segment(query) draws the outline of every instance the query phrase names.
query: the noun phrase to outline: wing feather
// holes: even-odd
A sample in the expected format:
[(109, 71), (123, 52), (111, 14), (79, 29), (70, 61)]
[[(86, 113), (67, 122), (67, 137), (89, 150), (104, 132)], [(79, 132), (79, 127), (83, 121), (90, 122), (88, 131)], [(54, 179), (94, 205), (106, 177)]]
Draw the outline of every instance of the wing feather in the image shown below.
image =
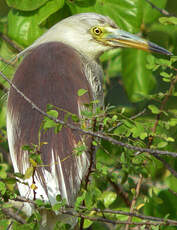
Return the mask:
[[(93, 99), (89, 84), (84, 74), (82, 61), (80, 55), (72, 48), (59, 42), (52, 42), (43, 44), (32, 50), (30, 54), (26, 56), (18, 68), (14, 77), (13, 82), (16, 86), (19, 89), (37, 105), (46, 112), (46, 107), (49, 103), (79, 116), (78, 105), (78, 100), (77, 91), (82, 88), (88, 90), (88, 93), (79, 98), (80, 105), (87, 103)], [(86, 175), (89, 164), (89, 156), (88, 152), (84, 152), (80, 157), (73, 154), (73, 149), (78, 142), (82, 140), (82, 135), (79, 131), (74, 131), (64, 126), (59, 133), (55, 134), (54, 130), (50, 129), (41, 133), (41, 142), (47, 142), (47, 144), (41, 146), (40, 152), (43, 163), (46, 166), (37, 167), (34, 176), (37, 188), (36, 193), (36, 198), (41, 198), (45, 200), (49, 200), (52, 204), (55, 203), (55, 196), (60, 193), (62, 197), (66, 199), (69, 205), (73, 203), (79, 190), (82, 179)], [(38, 136), (39, 130), (43, 117), (11, 87), (9, 94), (8, 101), (7, 124), (7, 131), (8, 135), (10, 152), (12, 159), (15, 171), (24, 173), (29, 166), (29, 152), (21, 150), (23, 145), (38, 144)], [(27, 180), (29, 186), (22, 185), (18, 185), (21, 195), (25, 197), (25, 192), (29, 191), (29, 187), (32, 184), (32, 178)], [(59, 110), (59, 118), (64, 119), (66, 113)], [(91, 140), (87, 136), (87, 145), (89, 150)], [(30, 190), (29, 198), (33, 199), (34, 191)], [(70, 118), (67, 122), (72, 122)]]

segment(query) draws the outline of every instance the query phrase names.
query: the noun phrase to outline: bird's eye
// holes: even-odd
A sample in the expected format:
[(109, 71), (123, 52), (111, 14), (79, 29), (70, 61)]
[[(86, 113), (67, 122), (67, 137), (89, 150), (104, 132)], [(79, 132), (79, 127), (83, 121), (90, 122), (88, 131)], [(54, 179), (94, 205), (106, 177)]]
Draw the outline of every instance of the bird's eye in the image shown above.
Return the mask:
[(102, 30), (98, 27), (94, 27), (93, 29), (93, 33), (96, 35), (100, 35), (102, 32)]

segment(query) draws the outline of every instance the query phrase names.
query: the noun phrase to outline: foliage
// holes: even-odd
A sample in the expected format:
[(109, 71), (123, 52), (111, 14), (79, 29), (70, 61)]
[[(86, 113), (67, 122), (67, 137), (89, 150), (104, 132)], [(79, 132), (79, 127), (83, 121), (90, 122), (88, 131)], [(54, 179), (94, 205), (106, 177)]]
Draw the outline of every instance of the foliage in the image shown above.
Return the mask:
[[(65, 123), (70, 117), (76, 125), (81, 124), (81, 128), (85, 130), (93, 130), (85, 125), (95, 120), (96, 124), (94, 130), (96, 132), (101, 130), (104, 134), (131, 145), (147, 148), (152, 148), (176, 152), (177, 146), (176, 138), (177, 128), (176, 88), (177, 76), (177, 59), (174, 55), (171, 59), (160, 56), (149, 54), (142, 51), (130, 49), (117, 49), (101, 55), (100, 60), (104, 68), (105, 78), (105, 99), (106, 105), (105, 109), (98, 108), (93, 113), (92, 108), (97, 102), (92, 102), (86, 106), (88, 110), (82, 111), (82, 120), (73, 114), (66, 110)], [(135, 216), (131, 219), (126, 214), (104, 213), (105, 208), (114, 211), (135, 212), (144, 215), (163, 218), (163, 225), (151, 225), (151, 229), (159, 229), (174, 230), (177, 226), (163, 226), (168, 219), (177, 220), (177, 176), (172, 172), (177, 170), (177, 159), (167, 155), (159, 157), (146, 152), (136, 152), (127, 148), (114, 145), (108, 141), (95, 138), (92, 143), (97, 148), (96, 157), (96, 170), (89, 176), (93, 179), (89, 182), (85, 181), (75, 204), (74, 212), (79, 218), (80, 223), (82, 223), (81, 217), (86, 216), (82, 229), (90, 227), (94, 230), (99, 229), (125, 229), (125, 224), (114, 223), (108, 225), (103, 221), (99, 221), (99, 217), (113, 221), (123, 221), (142, 222), (141, 229), (146, 229), (142, 219)], [(160, 11), (154, 8), (145, 0), (39, 0), (12, 0), (0, 0), (0, 33), (4, 35), (0, 37), (0, 69), (11, 79), (16, 68), (14, 63), (7, 65), (8, 61), (17, 54), (17, 49), (23, 49), (31, 44), (50, 27), (67, 16), (82, 12), (95, 12), (110, 16), (122, 29), (138, 34), (166, 48), (176, 54), (177, 50), (177, 32), (176, 28), (177, 20), (175, 16), (169, 17), (162, 16)], [(5, 100), (7, 84), (0, 76), (0, 95), (2, 99), (0, 105), (0, 158), (0, 229), (7, 229), (10, 223), (14, 229), (39, 229), (41, 217), (38, 211), (42, 208), (62, 212), (67, 203), (57, 194), (57, 203), (52, 206), (40, 200), (35, 200), (36, 211), (28, 218), (19, 210), (13, 210), (23, 219), (24, 223), (12, 218), (8, 218), (5, 210), (14, 208), (8, 201), (18, 199), (18, 194), (15, 184), (33, 176), (36, 167), (42, 167), (43, 163), (40, 158), (40, 147), (46, 143), (40, 143), (40, 132), (52, 128), (59, 133), (63, 126), (45, 116), (39, 132), (39, 145), (24, 146), (25, 150), (30, 152), (30, 165), (25, 174), (13, 174), (11, 162), (7, 156), (8, 150), (5, 121), (6, 105)], [(170, 12), (177, 13), (177, 2), (168, 0), (151, 0), (157, 7), (166, 9)], [(61, 109), (48, 104), (47, 115), (59, 118)], [(73, 152), (78, 155), (87, 149), (84, 143), (80, 142)], [(58, 221), (56, 229), (71, 229), (68, 225)], [(87, 92), (83, 89), (79, 89), (77, 96), (81, 96)], [(8, 37), (17, 46), (8, 43), (4, 36)], [(33, 186), (35, 192), (35, 184)]]

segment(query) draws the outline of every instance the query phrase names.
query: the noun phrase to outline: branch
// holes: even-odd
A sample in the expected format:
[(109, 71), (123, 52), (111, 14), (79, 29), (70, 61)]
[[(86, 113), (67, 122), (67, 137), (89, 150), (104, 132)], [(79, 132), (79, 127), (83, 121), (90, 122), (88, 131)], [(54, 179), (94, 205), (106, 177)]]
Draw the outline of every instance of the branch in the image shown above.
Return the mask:
[[(88, 170), (88, 172), (85, 178), (85, 186), (84, 186), (87, 191), (89, 180), (90, 182), (90, 177), (94, 167), (95, 167), (94, 161), (94, 157), (95, 147), (92, 143), (94, 140), (93, 136), (92, 135), (91, 146), (89, 150), (90, 160), (90, 164)], [(83, 230), (84, 226), (84, 218), (81, 218), (80, 225), (80, 230)], [(95, 118), (92, 120), (93, 126), (93, 132), (95, 129), (96, 123), (96, 119)], [(85, 206), (85, 200), (83, 200), (82, 204)]]
[(22, 50), (22, 48), (20, 47), (8, 37), (5, 35), (1, 33), (0, 34), (1, 38), (5, 41), (11, 46), (19, 52), (23, 51)]
[(168, 12), (167, 10), (163, 9), (160, 8), (155, 5), (149, 0), (145, 0), (147, 3), (151, 5), (151, 7), (155, 9), (161, 13), (162, 15), (167, 16), (172, 16), (177, 17), (176, 15)]
[(174, 170), (162, 157), (157, 154), (153, 154), (153, 156), (157, 159), (162, 162), (165, 167), (165, 168), (169, 170), (173, 176), (177, 178), (177, 171)]
[(5, 59), (2, 57), (0, 57), (0, 61), (5, 62), (3, 63), (13, 66), (11, 67), (15, 67), (14, 63)]
[(131, 205), (131, 201), (130, 203), (128, 192), (127, 194), (120, 185), (115, 183), (115, 182), (111, 180), (112, 179), (108, 177), (108, 180), (115, 190), (118, 196), (120, 196), (128, 207), (132, 206)]
[(140, 226), (145, 225), (152, 225), (156, 226), (159, 225), (166, 225), (177, 226), (177, 221), (172, 221), (170, 224), (167, 220), (163, 219), (165, 220), (156, 221), (152, 222), (153, 221), (137, 222), (123, 221), (115, 220), (111, 220), (106, 218), (96, 217), (87, 216), (81, 213), (76, 213), (76, 212), (74, 213), (71, 211), (60, 210), (61, 214), (65, 214), (86, 219), (93, 221), (99, 222), (110, 223), (115, 225), (116, 224), (122, 224), (126, 225), (127, 224), (132, 225), (136, 225)]
[(53, 117), (45, 112), (41, 109), (34, 103), (21, 91), (0, 71), (0, 75), (1, 75), (3, 79), (5, 79), (18, 94), (22, 96), (22, 98), (30, 104), (31, 104), (32, 108), (34, 109), (44, 116), (47, 117), (52, 120), (56, 123), (66, 126), (71, 129), (74, 130), (80, 131), (81, 133), (85, 134), (99, 138), (103, 139), (112, 143), (126, 148), (129, 149), (141, 152), (147, 152), (152, 154), (168, 155), (176, 158), (177, 157), (177, 153), (175, 152), (163, 151), (155, 149), (143, 148), (129, 144), (119, 141), (118, 141), (111, 137), (107, 136), (104, 134), (100, 132), (95, 132), (88, 130), (84, 130), (72, 124), (64, 122), (64, 121)]
[[(90, 211), (94, 211), (102, 213), (117, 214), (129, 216), (136, 217), (142, 219), (154, 221), (162, 221), (162, 222), (166, 221), (167, 223), (177, 225), (177, 221), (175, 220), (168, 219), (158, 218), (160, 217), (146, 216), (141, 214), (129, 212), (114, 210), (107, 209), (103, 210), (96, 208), (94, 208)], [(85, 207), (80, 207), (80, 208), (85, 210)]]
[(177, 196), (177, 192), (174, 191), (169, 188), (168, 191), (172, 193), (173, 195)]
[(6, 215), (13, 219), (22, 224), (25, 224), (27, 222), (25, 220), (18, 215), (16, 214), (18, 213), (13, 213), (15, 212), (11, 209), (3, 208), (1, 208), (2, 212)]
[[(130, 212), (133, 212), (136, 204), (136, 201), (138, 197), (140, 192), (140, 188), (143, 180), (143, 177), (141, 173), (140, 176), (138, 180), (138, 182), (136, 186), (136, 189), (135, 194), (133, 198), (131, 203)], [(129, 228), (129, 224), (127, 223), (125, 227), (125, 230), (128, 230)], [(133, 217), (129, 216), (128, 221), (131, 222), (132, 218)]]
[[(141, 219), (160, 222), (165, 222), (166, 224), (173, 225), (177, 226), (177, 221), (175, 220), (156, 217), (150, 216), (146, 216), (141, 214), (129, 212), (116, 210), (104, 209), (95, 208), (89, 209), (87, 207), (83, 206), (79, 206), (79, 209), (83, 210), (84, 212), (87, 211), (92, 212), (94, 211), (100, 213), (117, 214), (128, 216), (136, 217)], [(27, 199), (23, 197), (18, 196), (12, 200), (17, 201), (30, 203), (36, 206), (36, 204), (33, 200)], [(71, 210), (70, 215), (72, 215), (79, 214), (78, 212), (72, 212)], [(67, 214), (68, 211), (66, 210), (62, 210), (60, 211), (64, 213), (62, 214)], [(73, 207), (68, 207), (71, 208), (73, 209)]]

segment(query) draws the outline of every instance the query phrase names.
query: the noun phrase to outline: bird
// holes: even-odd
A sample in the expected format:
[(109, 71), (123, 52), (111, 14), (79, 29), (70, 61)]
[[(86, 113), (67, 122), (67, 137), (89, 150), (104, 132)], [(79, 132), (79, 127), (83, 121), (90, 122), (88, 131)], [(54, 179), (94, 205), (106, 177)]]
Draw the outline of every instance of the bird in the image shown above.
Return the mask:
[[(12, 81), (15, 86), (27, 97), (42, 110), (46, 111), (47, 105), (52, 105), (56, 108), (61, 108), (58, 113), (60, 119), (64, 119), (67, 112), (74, 114), (81, 118), (85, 105), (96, 99), (100, 107), (104, 105), (103, 86), (103, 70), (99, 62), (99, 56), (106, 51), (118, 48), (132, 48), (141, 49), (145, 51), (154, 52), (170, 56), (173, 54), (161, 47), (155, 44), (128, 32), (121, 30), (110, 17), (101, 15), (96, 13), (81, 13), (69, 17), (62, 20), (52, 27), (40, 37), (30, 46), (20, 53), (17, 57), (25, 56), (17, 69)], [(40, 137), (40, 142), (45, 144), (41, 145), (39, 151), (43, 166), (36, 168), (33, 176), (25, 180), (24, 183), (18, 183), (18, 187), (20, 195), (32, 200), (36, 199), (40, 199), (53, 205), (57, 202), (56, 195), (60, 194), (61, 198), (65, 199), (67, 206), (73, 206), (81, 187), (82, 182), (86, 176), (91, 162), (91, 154), (89, 151), (92, 144), (92, 140), (90, 136), (84, 136), (80, 131), (72, 130), (68, 127), (63, 127), (57, 134), (52, 127), (45, 132), (41, 132)], [(38, 145), (39, 141), (39, 133), (44, 117), (11, 86), (8, 94), (7, 111), (7, 132), (10, 154), (15, 173), (25, 174), (26, 170), (30, 167), (30, 152), (22, 146)], [(87, 147), (78, 157), (73, 151), (80, 142), (84, 142)], [(27, 202), (26, 207), (27, 216), (32, 214), (32, 207)], [(85, 94), (81, 96), (77, 95), (80, 89), (85, 89)], [(35, 183), (36, 188), (34, 196), (34, 189), (30, 186)], [(72, 119), (68, 118), (67, 122), (72, 124)], [(46, 224), (46, 229), (50, 229), (49, 224)]]

